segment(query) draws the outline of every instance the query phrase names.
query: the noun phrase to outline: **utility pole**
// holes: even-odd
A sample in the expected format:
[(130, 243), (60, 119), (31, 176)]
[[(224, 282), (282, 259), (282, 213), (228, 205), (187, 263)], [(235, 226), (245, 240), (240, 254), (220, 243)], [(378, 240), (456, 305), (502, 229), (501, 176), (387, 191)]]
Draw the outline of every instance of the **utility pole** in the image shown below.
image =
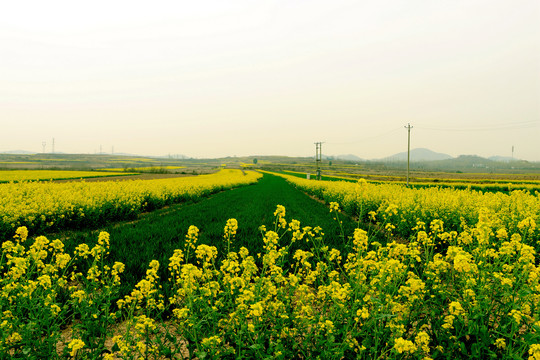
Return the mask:
[(412, 127), (409, 122), (409, 124), (404, 127), (408, 129), (408, 146), (407, 165), (407, 180), (406, 185), (408, 188), (409, 184), (409, 178), (410, 160), (410, 131)]
[(55, 140), (56, 139), (52, 138), (52, 152), (54, 155), (55, 151)]
[(322, 159), (322, 142), (317, 142), (315, 143), (316, 147), (316, 160), (317, 176), (317, 180), (321, 180), (321, 171), (320, 166)]
[(514, 160), (514, 146), (512, 146), (512, 160)]
[(43, 151), (43, 155), (45, 153), (46, 149), (46, 143), (44, 140), (42, 143)]

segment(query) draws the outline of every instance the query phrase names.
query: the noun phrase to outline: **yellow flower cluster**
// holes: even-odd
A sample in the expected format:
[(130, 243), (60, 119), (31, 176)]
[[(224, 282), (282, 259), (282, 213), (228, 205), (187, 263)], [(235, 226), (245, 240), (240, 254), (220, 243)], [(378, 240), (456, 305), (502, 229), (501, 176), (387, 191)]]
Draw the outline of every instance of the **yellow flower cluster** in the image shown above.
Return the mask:
[(75, 357), (78, 351), (82, 349), (85, 345), (85, 344), (82, 340), (78, 339), (74, 339), (68, 344), (68, 348), (70, 349), (70, 356)]
[(227, 253), (231, 252), (230, 251), (230, 246), (236, 235), (238, 228), (238, 223), (236, 219), (228, 219), (224, 229), (224, 238), (227, 244)]
[(117, 304), (120, 309), (124, 308), (128, 308), (128, 311), (133, 312), (143, 309), (150, 311), (156, 309), (162, 310), (164, 307), (163, 295), (159, 293), (160, 286), (158, 283), (159, 277), (157, 273), (159, 268), (159, 262), (156, 260), (152, 260), (149, 265), (149, 268), (146, 272), (146, 277), (137, 283), (134, 290), (122, 300), (118, 300)]
[[(112, 299), (115, 295), (120, 284), (120, 275), (124, 270), (124, 265), (116, 261), (111, 268), (103, 262), (109, 251), (109, 234), (104, 232), (100, 233), (96, 245), (91, 249), (85, 244), (79, 245), (72, 255), (65, 253), (63, 242), (57, 239), (52, 241), (43, 236), (39, 236), (32, 242), (28, 240), (28, 229), (20, 226), (12, 240), (3, 241), (0, 259), (0, 308), (0, 351), (1, 357), (47, 357), (46, 352), (61, 346), (65, 349), (64, 354), (74, 358), (84, 358), (87, 353), (94, 350), (87, 348), (95, 346), (95, 340), (86, 343), (88, 338), (87, 329), (94, 329), (94, 334), (106, 336), (111, 331), (109, 327), (114, 322), (115, 316), (110, 312)], [(78, 324), (73, 324), (69, 341), (61, 336), (63, 328), (76, 317)], [(85, 277), (78, 266), (88, 269)], [(96, 333), (95, 329), (103, 329)]]

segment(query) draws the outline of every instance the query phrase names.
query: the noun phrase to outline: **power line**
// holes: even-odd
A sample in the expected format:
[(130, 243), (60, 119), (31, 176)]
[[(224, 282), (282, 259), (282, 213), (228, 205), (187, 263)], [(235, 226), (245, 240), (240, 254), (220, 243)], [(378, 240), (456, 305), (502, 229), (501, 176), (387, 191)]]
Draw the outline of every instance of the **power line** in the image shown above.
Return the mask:
[(416, 127), (423, 130), (444, 131), (471, 132), (469, 131), (488, 131), (505, 130), (518, 129), (531, 128), (535, 127), (540, 126), (540, 120), (534, 120), (532, 121), (528, 121), (511, 123), (499, 124), (495, 124), (484, 126), (471, 127), (453, 128), (446, 128), (417, 125)]
[[(483, 126), (457, 127), (452, 128), (446, 127), (436, 127), (428, 125), (416, 124), (415, 127), (422, 130), (443, 131), (469, 132), (472, 131), (488, 131), (505, 130), (518, 129), (531, 128), (540, 126), (540, 120), (532, 120), (528, 121), (525, 121), (509, 123), (502, 123)], [(344, 145), (362, 143), (371, 140), (380, 138), (399, 131), (403, 128), (398, 127), (376, 135), (363, 137), (353, 141), (339, 142), (327, 142), (327, 144), (336, 145)]]
[(343, 145), (360, 143), (379, 138), (386, 136), (392, 133), (394, 133), (398, 131), (401, 131), (401, 127), (400, 127), (387, 131), (387, 132), (372, 136), (356, 139), (358, 140), (347, 142), (328, 142), (328, 144), (335, 145)]

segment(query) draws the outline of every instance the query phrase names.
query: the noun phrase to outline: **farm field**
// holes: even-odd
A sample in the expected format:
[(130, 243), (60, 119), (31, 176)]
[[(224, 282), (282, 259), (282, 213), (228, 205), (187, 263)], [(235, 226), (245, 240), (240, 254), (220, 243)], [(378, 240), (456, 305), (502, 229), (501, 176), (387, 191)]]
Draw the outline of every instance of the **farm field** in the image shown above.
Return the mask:
[[(431, 187), (448, 188), (463, 190), (473, 190), (487, 192), (503, 192), (508, 193), (514, 190), (525, 190), (533, 193), (540, 190), (540, 180), (525, 180), (521, 178), (517, 178), (510, 180), (497, 179), (486, 175), (486, 178), (415, 178), (411, 179), (409, 187), (414, 188), (427, 188)], [(321, 180), (334, 181), (340, 181), (355, 182), (362, 178), (370, 183), (377, 184), (391, 184), (406, 185), (406, 181), (399, 177), (383, 176), (373, 176), (355, 173), (350, 173), (340, 172), (334, 173), (326, 171), (321, 176)], [(305, 179), (309, 176), (314, 177), (317, 175), (312, 172), (302, 172), (286, 170), (276, 172)]]
[[(173, 252), (179, 245), (183, 246), (189, 228), (192, 224), (199, 229), (198, 242), (215, 245), (220, 253), (227, 250), (225, 244), (220, 241), (214, 241), (223, 237), (223, 228), (229, 217), (230, 213), (234, 214), (239, 226), (236, 236), (235, 247), (243, 246), (253, 251), (262, 251), (262, 245), (259, 240), (260, 236), (259, 226), (265, 223), (271, 225), (277, 202), (285, 206), (289, 215), (305, 224), (316, 224), (324, 228), (328, 234), (326, 241), (333, 246), (340, 246), (342, 240), (339, 226), (328, 214), (328, 208), (324, 203), (315, 201), (305, 194), (288, 185), (284, 179), (266, 174), (256, 185), (245, 186), (214, 194), (206, 198), (186, 204), (175, 204), (163, 209), (146, 213), (139, 218), (132, 221), (112, 223), (97, 230), (70, 231), (62, 232), (60, 239), (65, 239), (66, 250), (74, 250), (76, 245), (82, 243), (95, 244), (100, 231), (107, 231), (115, 241), (116, 246), (111, 248), (110, 257), (125, 264), (127, 269), (124, 280), (125, 289), (131, 290), (138, 281), (145, 276), (146, 266), (151, 260), (157, 260), (161, 263), (166, 263)], [(357, 224), (350, 218), (345, 216), (342, 220), (345, 232), (352, 232)], [(168, 274), (165, 267), (160, 270), (163, 277)], [(133, 242), (133, 239), (148, 239), (148, 241)]]
[(0, 169), (41, 170), (83, 170), (114, 169), (119, 171), (123, 171), (128, 168), (173, 168), (184, 167), (215, 168), (220, 166), (221, 161), (216, 159), (201, 160), (169, 157), (171, 158), (154, 158), (138, 156), (128, 156), (105, 154), (30, 154), (26, 155), (0, 154)]
[[(226, 358), (417, 359), (494, 358), (535, 359), (540, 356), (540, 275), (538, 252), (540, 248), (540, 195), (520, 190), (508, 194), (449, 189), (408, 189), (398, 184), (371, 184), (366, 182), (308, 181), (295, 176), (267, 174), (242, 184), (251, 185), (193, 196), (190, 202), (177, 204), (163, 200), (134, 212), (128, 221), (86, 224), (87, 229), (66, 231), (64, 227), (35, 227), (28, 236), (26, 228), (18, 228), (16, 237), (3, 243), (0, 302), (2, 308), (0, 351), (13, 357), (60, 358)], [(16, 228), (10, 227), (3, 238), (10, 239)], [(60, 232), (36, 238), (43, 230)], [(225, 179), (206, 175), (215, 184)], [(108, 188), (104, 193), (121, 193), (119, 189)], [(224, 170), (229, 176), (240, 171)], [(28, 204), (38, 201), (38, 197), (28, 199)]]
[(0, 165), (0, 360), (540, 360), (540, 121), (539, 0), (505, 1), (269, 1), (259, 2), (91, 2), (7, 2), (0, 13), (2, 75)]
[(75, 179), (92, 178), (103, 177), (118, 176), (131, 175), (131, 173), (121, 172), (122, 171), (115, 172), (93, 171), (76, 171), (54, 170), (5, 170), (0, 172), (0, 183), (30, 181), (41, 181), (60, 180)]
[(111, 181), (103, 182), (29, 182), (0, 184), (0, 235), (6, 237), (21, 225), (33, 231), (47, 231), (71, 228), (94, 226), (110, 221), (129, 219), (143, 212), (148, 211), (178, 202), (191, 201), (218, 191), (255, 182), (260, 174), (253, 172), (244, 172), (240, 170), (222, 170), (217, 173), (195, 177), (182, 177), (148, 180)]
[(497, 223), (512, 232), (517, 231), (518, 220), (530, 219), (534, 222), (540, 222), (540, 204), (538, 191), (532, 194), (527, 191), (519, 190), (514, 191), (510, 194), (504, 194), (500, 192), (485, 192), (470, 190), (462, 190), (449, 188), (445, 189), (435, 187), (422, 189), (408, 188), (402, 185), (392, 183), (384, 184), (370, 184), (363, 179), (355, 183), (343, 181), (312, 181), (290, 175), (279, 174), (284, 178), (298, 188), (326, 201), (339, 203), (348, 213), (355, 214), (361, 219), (383, 221), (392, 218), (392, 230), (394, 234), (408, 239), (414, 232), (420, 222), (428, 225), (433, 221), (441, 221), (445, 224), (445, 228), (456, 231), (462, 231), (475, 224), (484, 216), (495, 218)]
[(154, 166), (150, 167), (144, 167), (122, 168), (109, 168), (97, 169), (101, 171), (122, 172), (143, 172), (158, 173), (162, 172), (163, 173), (169, 172), (172, 170), (176, 170), (183, 169), (186, 167), (184, 166), (163, 166), (159, 167)]

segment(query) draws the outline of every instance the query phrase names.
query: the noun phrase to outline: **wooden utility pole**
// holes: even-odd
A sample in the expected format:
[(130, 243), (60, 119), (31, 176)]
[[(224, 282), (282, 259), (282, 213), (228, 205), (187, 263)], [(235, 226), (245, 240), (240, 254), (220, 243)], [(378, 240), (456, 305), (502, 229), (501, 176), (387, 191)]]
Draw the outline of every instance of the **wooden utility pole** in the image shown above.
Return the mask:
[(322, 159), (322, 142), (317, 142), (315, 143), (316, 147), (316, 160), (317, 176), (317, 180), (321, 180), (321, 171), (320, 166)]
[(407, 178), (406, 185), (408, 188), (409, 184), (409, 178), (410, 160), (410, 131), (412, 127), (409, 122), (409, 124), (404, 127), (408, 129), (408, 146), (407, 165)]

